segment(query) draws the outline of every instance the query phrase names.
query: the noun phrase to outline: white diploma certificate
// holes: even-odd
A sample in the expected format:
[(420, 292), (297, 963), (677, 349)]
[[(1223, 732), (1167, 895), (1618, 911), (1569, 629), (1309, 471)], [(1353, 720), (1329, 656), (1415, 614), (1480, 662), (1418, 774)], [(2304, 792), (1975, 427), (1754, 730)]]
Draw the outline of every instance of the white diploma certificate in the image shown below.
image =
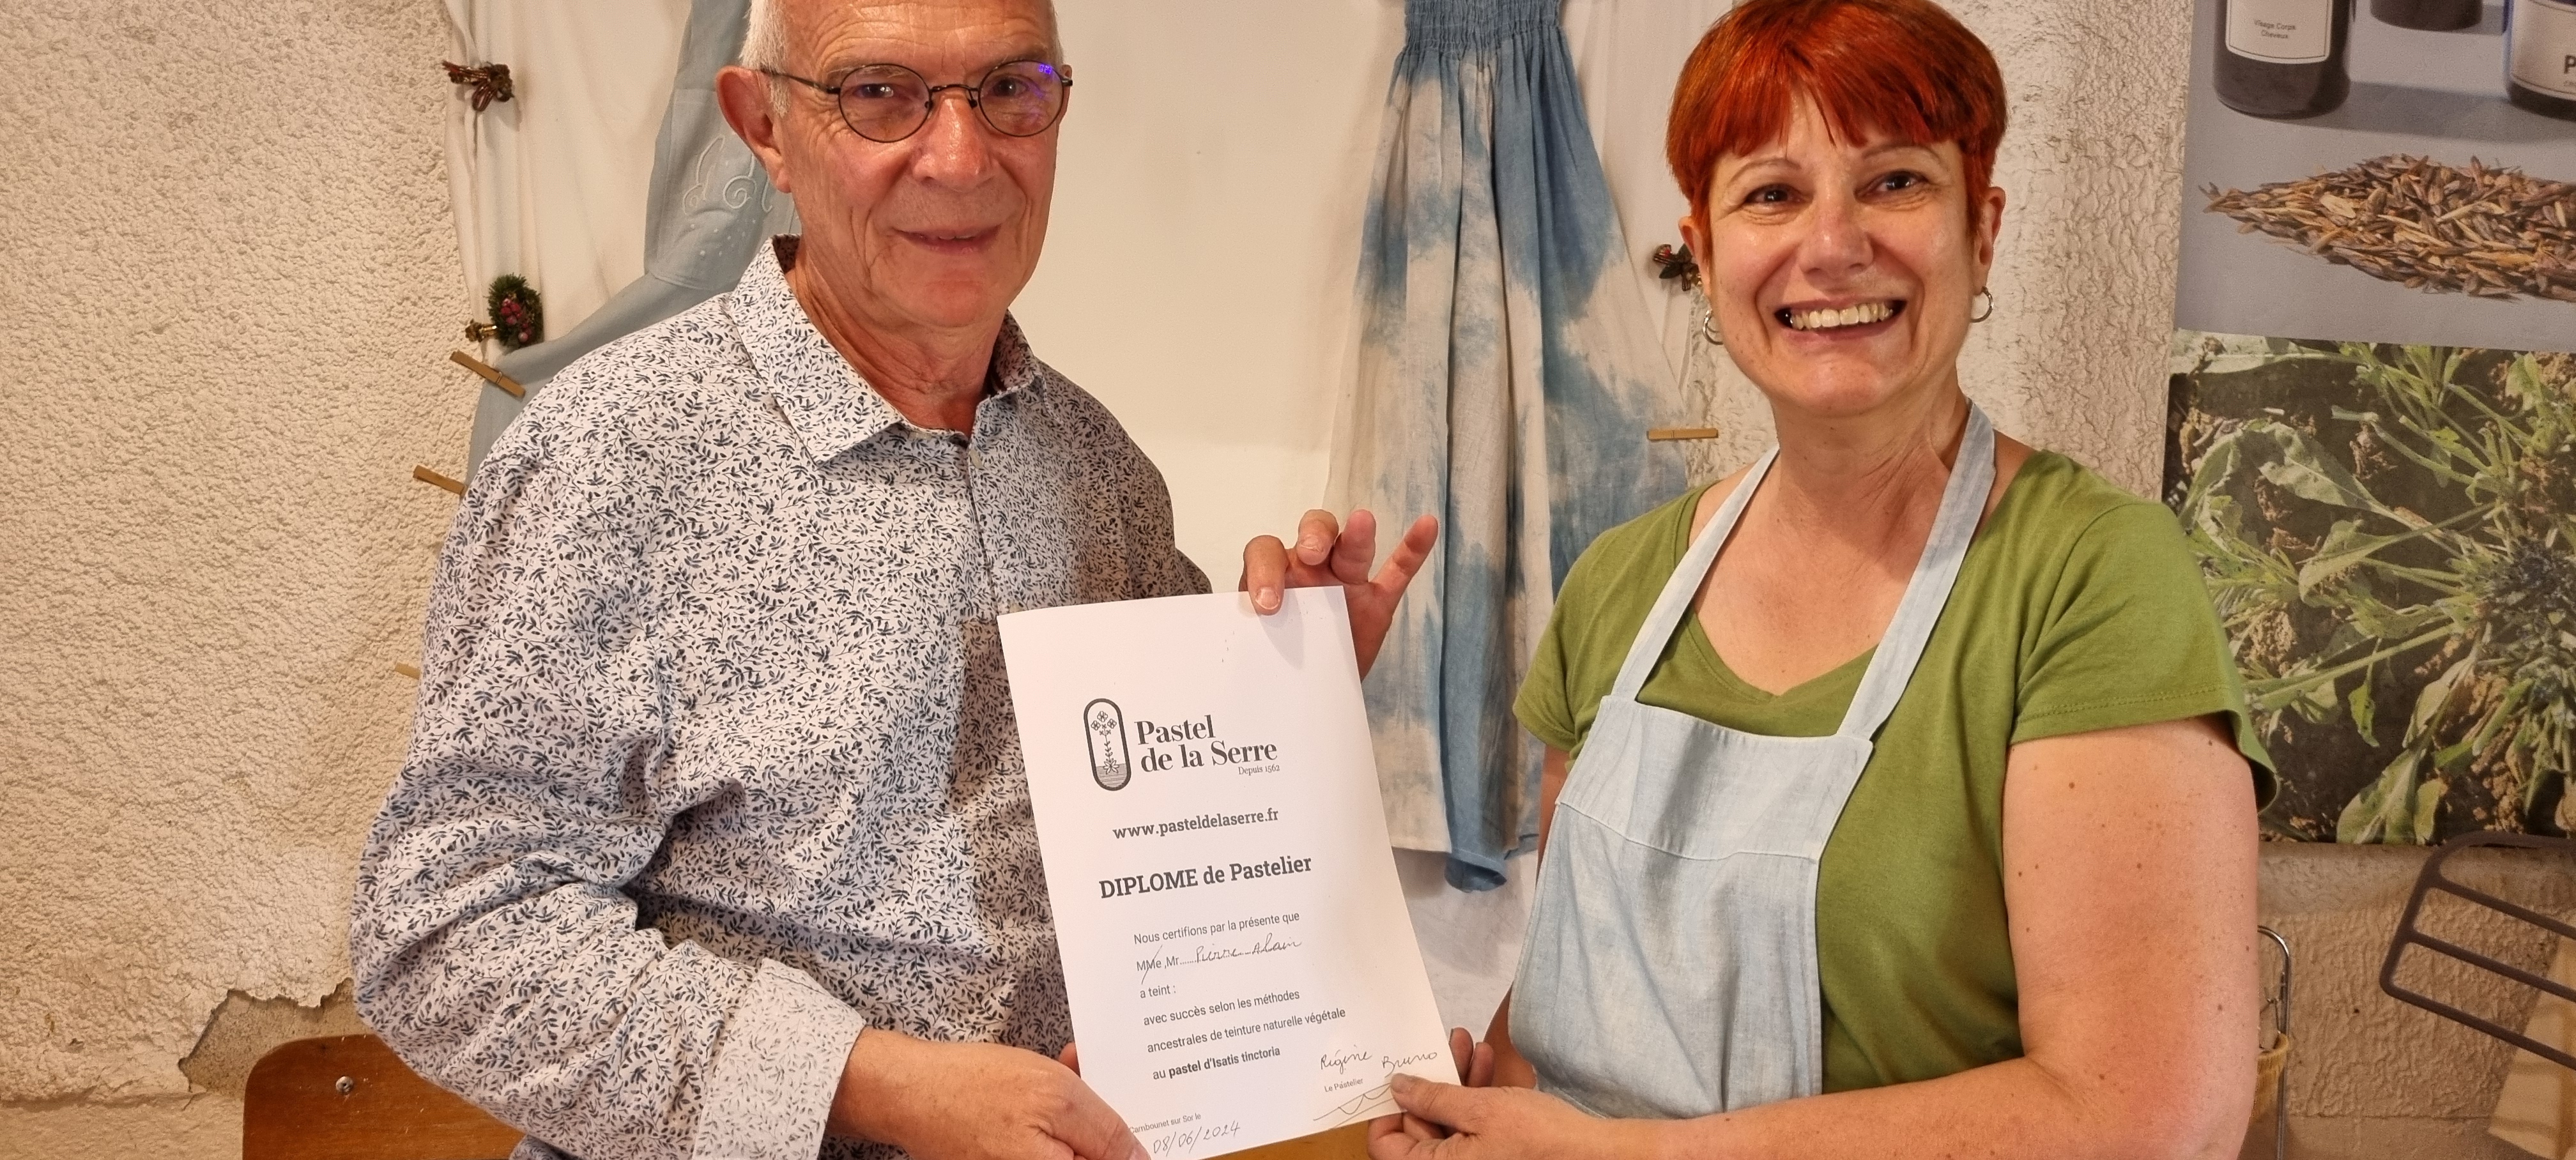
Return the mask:
[(1456, 1077), (1392, 860), (1342, 591), (1290, 588), (1279, 613), (1261, 617), (1239, 593), (1070, 606), (1004, 615), (999, 623), (1085, 1081), (1122, 1115), (1155, 1160), (1215, 1155), (1310, 1134), (1395, 1110), (1388, 1087), (1396, 1071), (1453, 1083)]

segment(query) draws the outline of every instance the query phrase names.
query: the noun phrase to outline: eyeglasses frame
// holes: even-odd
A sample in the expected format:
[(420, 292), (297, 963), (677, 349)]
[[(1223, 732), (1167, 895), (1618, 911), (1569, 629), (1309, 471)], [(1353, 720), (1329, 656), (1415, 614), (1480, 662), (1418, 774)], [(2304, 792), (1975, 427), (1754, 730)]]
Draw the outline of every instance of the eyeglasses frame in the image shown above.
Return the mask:
[[(777, 69), (760, 68), (762, 74), (804, 85), (830, 97), (846, 128), (863, 139), (882, 144), (898, 143), (918, 134), (935, 116), (941, 93), (953, 89), (964, 91), (969, 105), (988, 128), (1005, 138), (1022, 139), (1039, 135), (1059, 122), (1069, 104), (1069, 91), (1075, 81), (1069, 64), (1034, 58), (1021, 58), (999, 62), (984, 70), (973, 84), (961, 82), (928, 86), (925, 96), (923, 117), (912, 129), (900, 137), (882, 141), (858, 130), (840, 101), (851, 76), (861, 70), (876, 67), (899, 67), (928, 83), (928, 78), (907, 66), (889, 62), (860, 63), (843, 70), (835, 82), (829, 85)], [(1035, 64), (1053, 73), (1068, 92), (1064, 100), (1060, 100), (1049, 122), (1025, 135), (1007, 132), (994, 123), (981, 104), (981, 90), (994, 74), (1012, 65), (1024, 63)]]

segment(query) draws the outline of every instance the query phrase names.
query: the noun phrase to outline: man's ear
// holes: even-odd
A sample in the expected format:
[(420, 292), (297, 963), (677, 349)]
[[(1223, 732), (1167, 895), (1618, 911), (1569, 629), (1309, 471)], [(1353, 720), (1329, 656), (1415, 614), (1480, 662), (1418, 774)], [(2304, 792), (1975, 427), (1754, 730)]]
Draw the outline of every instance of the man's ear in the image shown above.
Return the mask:
[(784, 127), (779, 120), (782, 110), (774, 92), (772, 79), (757, 71), (739, 66), (727, 66), (717, 73), (715, 88), (718, 103), (729, 125), (762, 164), (772, 185), (781, 193), (793, 193), (782, 145)]

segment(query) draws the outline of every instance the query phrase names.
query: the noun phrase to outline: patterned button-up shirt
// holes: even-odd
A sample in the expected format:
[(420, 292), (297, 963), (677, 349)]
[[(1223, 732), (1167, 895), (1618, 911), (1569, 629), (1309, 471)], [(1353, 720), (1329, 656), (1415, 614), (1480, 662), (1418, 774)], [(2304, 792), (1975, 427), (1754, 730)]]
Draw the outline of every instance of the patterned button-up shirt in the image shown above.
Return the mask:
[(482, 463), (451, 530), (430, 599), (413, 744), (364, 850), (353, 906), (352, 955), (361, 1014), (415, 1068), (530, 1134), (521, 1157), (804, 1157), (891, 1154), (821, 1135), (843, 1060), (862, 1026), (1058, 1052), (1071, 1032), (994, 618), (1015, 609), (1206, 591), (1206, 578), (1175, 546), (1165, 484), (1100, 403), (1031, 356), (1015, 325), (1005, 323), (970, 436), (913, 426), (861, 379), (810, 322), (781, 275), (785, 241), (758, 257), (736, 290), (584, 358), (556, 377)]

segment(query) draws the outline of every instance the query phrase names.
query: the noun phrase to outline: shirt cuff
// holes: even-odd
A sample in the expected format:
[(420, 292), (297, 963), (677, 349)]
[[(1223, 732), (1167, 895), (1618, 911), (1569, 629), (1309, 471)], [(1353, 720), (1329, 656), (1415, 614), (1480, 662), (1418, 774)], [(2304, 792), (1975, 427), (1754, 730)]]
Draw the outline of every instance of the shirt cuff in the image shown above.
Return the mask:
[(810, 1160), (820, 1151), (826, 1119), (849, 1053), (865, 1022), (860, 1015), (826, 992), (804, 972), (764, 959), (727, 1022), (713, 1060), (690, 1154), (693, 1160)]

